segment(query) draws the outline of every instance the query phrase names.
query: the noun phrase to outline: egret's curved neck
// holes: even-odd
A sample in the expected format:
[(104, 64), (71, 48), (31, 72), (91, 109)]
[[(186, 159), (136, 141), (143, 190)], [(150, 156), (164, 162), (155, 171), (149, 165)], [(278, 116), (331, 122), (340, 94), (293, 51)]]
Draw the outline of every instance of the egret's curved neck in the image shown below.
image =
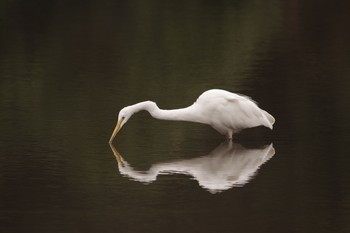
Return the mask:
[(129, 107), (132, 108), (132, 113), (140, 112), (138, 111), (144, 110), (149, 112), (151, 116), (157, 119), (164, 120), (186, 121), (196, 122), (203, 123), (200, 118), (200, 114), (197, 113), (194, 105), (192, 105), (188, 107), (179, 109), (167, 110), (160, 109), (154, 102), (150, 101), (144, 101), (131, 106)]

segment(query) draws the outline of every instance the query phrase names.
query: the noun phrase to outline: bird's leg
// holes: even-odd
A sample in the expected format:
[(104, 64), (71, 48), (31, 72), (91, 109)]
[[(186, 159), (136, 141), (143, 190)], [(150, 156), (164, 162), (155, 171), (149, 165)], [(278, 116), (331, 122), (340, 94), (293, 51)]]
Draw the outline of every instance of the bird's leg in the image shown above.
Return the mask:
[(226, 140), (230, 141), (231, 139), (232, 141), (232, 131), (228, 131), (226, 135)]

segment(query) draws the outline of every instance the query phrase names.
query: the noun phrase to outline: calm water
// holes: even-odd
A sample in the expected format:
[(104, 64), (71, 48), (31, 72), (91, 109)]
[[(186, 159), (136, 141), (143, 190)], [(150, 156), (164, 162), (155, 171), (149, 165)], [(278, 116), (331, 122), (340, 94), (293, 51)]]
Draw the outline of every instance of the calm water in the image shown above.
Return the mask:
[[(170, 1), (119, 1), (115, 0), (67, 1), (5, 1), (0, 4), (0, 232), (268, 232), (349, 232), (350, 228), (350, 139), (350, 57), (349, 4), (344, 1), (336, 1), (329, 5), (320, 1)], [(277, 119), (273, 132), (262, 128), (245, 131), (235, 137), (232, 143), (224, 142), (222, 137), (208, 126), (193, 123), (157, 121), (144, 112), (135, 115), (117, 136), (114, 149), (109, 147), (108, 141), (116, 122), (118, 111), (124, 106), (148, 99), (155, 101), (161, 108), (177, 108), (189, 105), (204, 91), (211, 88), (221, 88), (250, 96)]]

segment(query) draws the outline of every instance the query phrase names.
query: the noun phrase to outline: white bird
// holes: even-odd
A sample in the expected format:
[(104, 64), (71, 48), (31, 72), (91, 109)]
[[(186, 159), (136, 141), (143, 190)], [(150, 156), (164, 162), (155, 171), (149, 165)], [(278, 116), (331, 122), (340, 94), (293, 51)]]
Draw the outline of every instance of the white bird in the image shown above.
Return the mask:
[(179, 109), (167, 110), (160, 109), (153, 101), (146, 101), (125, 107), (119, 112), (117, 124), (109, 141), (111, 143), (119, 131), (134, 113), (144, 110), (149, 112), (151, 116), (157, 119), (164, 120), (186, 121), (207, 124), (211, 126), (228, 139), (232, 139), (232, 135), (239, 132), (241, 129), (256, 127), (261, 125), (272, 129), (275, 121), (274, 117), (267, 112), (259, 108), (255, 102), (249, 97), (218, 89), (214, 89), (203, 92), (198, 98), (195, 103), (188, 107)]

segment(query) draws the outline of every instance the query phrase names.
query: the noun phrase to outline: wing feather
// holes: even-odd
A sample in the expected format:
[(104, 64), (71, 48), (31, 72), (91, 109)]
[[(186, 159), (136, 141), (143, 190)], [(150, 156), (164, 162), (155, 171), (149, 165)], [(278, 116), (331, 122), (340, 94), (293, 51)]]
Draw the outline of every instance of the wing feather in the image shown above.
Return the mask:
[(247, 96), (237, 94), (222, 90), (213, 89), (205, 92), (199, 96), (195, 103), (196, 106), (201, 109), (203, 118), (202, 122), (209, 124), (217, 130), (223, 133), (231, 130), (236, 132), (244, 128), (249, 128), (263, 125), (272, 129), (272, 126), (275, 120), (270, 114), (258, 107), (257, 103)]

